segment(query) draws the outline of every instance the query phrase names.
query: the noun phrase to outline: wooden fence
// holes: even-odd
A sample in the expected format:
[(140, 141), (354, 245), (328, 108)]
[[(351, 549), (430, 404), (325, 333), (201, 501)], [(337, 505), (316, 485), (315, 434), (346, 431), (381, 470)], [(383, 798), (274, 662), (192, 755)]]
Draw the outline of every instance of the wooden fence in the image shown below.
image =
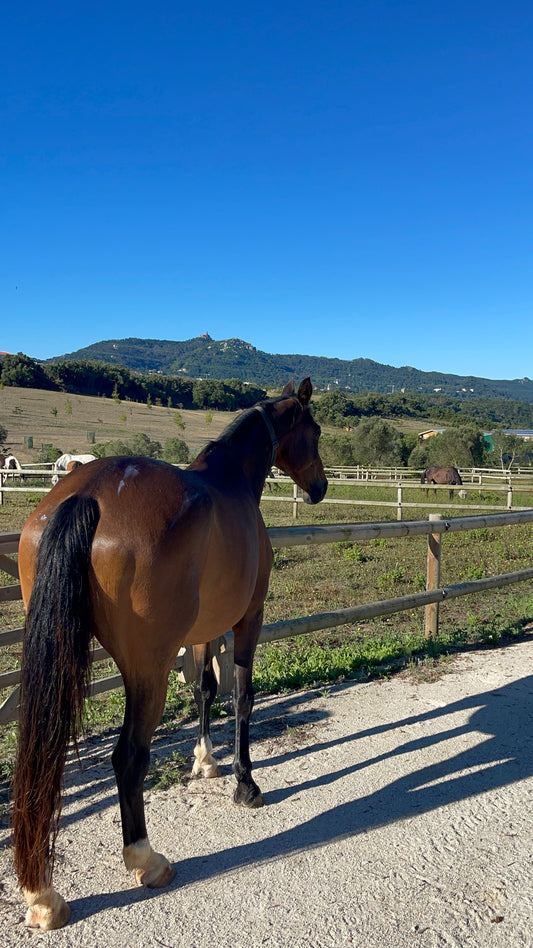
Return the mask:
[[(429, 520), (382, 523), (351, 523), (313, 526), (268, 528), (273, 547), (305, 546), (338, 542), (360, 542), (372, 539), (412, 537), (424, 535), (428, 536), (427, 559), (427, 583), (425, 592), (264, 625), (259, 639), (261, 643), (273, 641), (412, 609), (425, 607), (425, 630), (427, 638), (437, 633), (439, 604), (448, 600), (533, 579), (533, 568), (440, 588), (441, 539), (444, 533), (508, 526), (533, 522), (533, 509), (524, 511), (446, 519), (437, 514), (431, 514)], [(229, 632), (214, 643), (214, 665), (221, 693), (228, 693), (233, 686), (233, 634)], [(0, 675), (0, 690), (16, 686), (0, 707), (0, 725), (17, 719), (19, 673), (18, 669)], [(11, 557), (18, 549), (19, 533), (0, 534), (0, 568), (18, 580), (17, 563)], [(174, 666), (183, 682), (194, 680), (194, 666), (191, 648), (182, 648)], [(92, 681), (91, 695), (121, 687), (123, 681), (119, 673)], [(0, 587), (0, 603), (15, 601), (22, 597), (19, 583)], [(19, 628), (0, 632), (0, 648), (21, 642), (23, 629)], [(95, 663), (110, 658), (105, 650), (97, 646), (93, 658)]]
[[(465, 508), (479, 511), (526, 510), (530, 507), (516, 506), (515, 492), (520, 491), (521, 495), (533, 493), (533, 470), (515, 469), (511, 471), (488, 468), (462, 469), (463, 486), (454, 490), (454, 498), (449, 498), (449, 485), (424, 485), (420, 484), (421, 470), (405, 468), (368, 468), (357, 466), (353, 467), (331, 467), (326, 469), (329, 485), (328, 496), (323, 500), (322, 504), (360, 507), (367, 506), (396, 508), (396, 520), (402, 521), (404, 511), (411, 509), (441, 510), (463, 512)], [(13, 496), (19, 493), (47, 493), (51, 488), (50, 480), (53, 473), (53, 465), (43, 465), (39, 467), (27, 465), (20, 471), (0, 472), (0, 506), (4, 501), (4, 494)], [(292, 520), (296, 524), (303, 499), (301, 493), (291, 479), (277, 471), (276, 476), (267, 478), (262, 500), (268, 502), (292, 503)], [(468, 494), (479, 492), (483, 484), (493, 494), (501, 494), (502, 504), (474, 502), (468, 499)], [(369, 496), (363, 498), (351, 499), (341, 496), (333, 496), (336, 487), (345, 488), (349, 486), (362, 487)], [(378, 492), (382, 494), (384, 488), (391, 488), (391, 494), (395, 499), (386, 500), (371, 495)], [(406, 490), (412, 498), (412, 492), (424, 492), (420, 500), (406, 500)], [(32, 487), (27, 485), (27, 478), (33, 481)], [(59, 472), (59, 476), (66, 476), (68, 472)], [(427, 498), (431, 490), (432, 502)], [(40, 480), (40, 484), (35, 484), (35, 480)], [(279, 493), (280, 488), (287, 493)]]
[[(351, 479), (328, 478), (328, 496), (320, 503), (359, 507), (364, 506), (395, 507), (397, 519), (402, 520), (404, 510), (416, 508), (454, 510), (458, 511), (466, 509), (492, 511), (509, 510), (527, 510), (532, 508), (516, 506), (514, 485), (494, 485), (490, 487), (491, 493), (502, 494), (502, 503), (498, 505), (472, 502), (468, 500), (468, 492), (479, 492), (479, 485), (464, 485), (459, 488), (454, 488), (454, 497), (459, 497), (459, 489), (464, 496), (457, 503), (449, 498), (450, 485), (432, 485), (429, 489), (435, 499), (431, 502), (425, 497), (428, 487), (412, 481), (375, 480), (371, 481), (358, 481)], [(337, 486), (357, 486), (358, 484), (371, 494), (373, 490), (382, 492), (383, 488), (392, 487), (397, 497), (393, 500), (384, 500), (380, 498), (363, 498), (351, 499), (331, 496), (331, 488)], [(303, 500), (298, 488), (289, 478), (280, 477), (273, 479), (268, 479), (267, 483), (275, 485), (292, 484), (292, 494), (284, 496), (276, 493), (263, 493), (262, 501), (292, 502), (293, 507), (292, 514), (294, 522), (298, 519), (298, 512)], [(417, 501), (405, 502), (405, 490), (424, 491), (424, 497)], [(533, 484), (529, 483), (515, 489), (522, 493), (533, 493)]]

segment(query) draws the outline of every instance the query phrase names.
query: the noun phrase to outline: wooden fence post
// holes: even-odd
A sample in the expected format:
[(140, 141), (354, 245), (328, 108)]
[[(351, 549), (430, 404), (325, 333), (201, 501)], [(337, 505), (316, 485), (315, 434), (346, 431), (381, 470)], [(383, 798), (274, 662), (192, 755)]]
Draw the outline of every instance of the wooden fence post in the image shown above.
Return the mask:
[(225, 635), (218, 639), (213, 644), (213, 668), (217, 681), (219, 694), (223, 695), (231, 693), (233, 689), (234, 675), (234, 636), (232, 631), (228, 631)]
[(512, 510), (513, 494), (513, 490), (512, 485), (509, 485), (509, 487), (507, 495), (507, 506), (508, 510)]
[(401, 483), (397, 489), (397, 520), (400, 521), (402, 520), (402, 488)]
[(296, 521), (298, 517), (298, 505), (297, 501), (298, 493), (298, 487), (294, 482), (293, 487), (293, 521)]
[[(426, 591), (438, 589), (440, 584), (441, 548), (441, 533), (433, 533), (428, 535), (427, 572)], [(438, 625), (439, 603), (429, 603), (425, 608), (425, 637), (428, 638), (438, 633)], [(442, 520), (442, 513), (429, 514), (429, 521)]]

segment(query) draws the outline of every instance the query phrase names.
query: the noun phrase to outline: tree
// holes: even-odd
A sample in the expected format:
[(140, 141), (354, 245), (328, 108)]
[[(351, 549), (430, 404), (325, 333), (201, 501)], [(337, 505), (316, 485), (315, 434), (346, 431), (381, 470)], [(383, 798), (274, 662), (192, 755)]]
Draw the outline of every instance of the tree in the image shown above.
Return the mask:
[(415, 448), (409, 458), (409, 466), (424, 468), (430, 466), (446, 467), (452, 465), (458, 468), (464, 468), (481, 465), (483, 460), (483, 439), (482, 432), (474, 426), (470, 425), (463, 426), (453, 426), (436, 435), (429, 438)]
[(496, 459), (502, 470), (510, 469), (516, 460), (524, 450), (524, 440), (515, 435), (509, 435), (502, 429), (497, 429), (492, 433), (491, 438), (492, 449), (489, 454), (489, 458), (493, 464)]
[(119, 439), (103, 443), (94, 444), (92, 451), (97, 457), (130, 456), (140, 456), (161, 459), (162, 451), (162, 447), (159, 441), (152, 441), (145, 433), (136, 433), (127, 441)]
[(352, 438), (347, 434), (343, 432), (338, 434), (322, 434), (319, 447), (320, 454), (323, 464), (330, 467), (339, 466), (349, 467), (354, 465), (353, 447)]
[(394, 466), (403, 464), (402, 453), (402, 436), (391, 424), (380, 417), (363, 419), (355, 430), (352, 436), (353, 453), (356, 463), (368, 466)]
[(189, 449), (185, 441), (178, 437), (166, 438), (163, 449), (163, 460), (164, 460), (170, 463), (186, 463), (189, 459)]
[(31, 388), (49, 389), (53, 387), (50, 382), (43, 368), (34, 360), (20, 352), (17, 355), (7, 354), (2, 357), (0, 364), (1, 369), (0, 378), (4, 385)]
[(37, 460), (41, 463), (53, 463), (61, 456), (63, 452), (52, 444), (43, 444)]
[(344, 425), (349, 418), (351, 423), (353, 419), (358, 412), (355, 411), (353, 401), (345, 392), (335, 390), (331, 392), (326, 393), (320, 397), (314, 405), (314, 415), (318, 421), (325, 424), (339, 425)]

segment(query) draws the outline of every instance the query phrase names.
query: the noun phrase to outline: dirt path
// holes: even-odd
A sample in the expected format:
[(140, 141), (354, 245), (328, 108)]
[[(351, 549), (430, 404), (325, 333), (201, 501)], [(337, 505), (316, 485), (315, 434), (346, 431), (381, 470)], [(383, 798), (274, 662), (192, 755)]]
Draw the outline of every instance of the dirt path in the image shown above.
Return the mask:
[[(56, 885), (72, 905), (72, 924), (57, 933), (34, 934), (22, 928), (23, 909), (11, 868), (7, 829), (0, 832), (0, 943), (8, 948), (37, 941), (63, 948), (149, 946), (196, 948), (252, 948), (256, 946), (396, 948), (533, 946), (533, 838), (531, 808), (533, 785), (533, 641), (457, 658), (451, 673), (432, 683), (415, 684), (407, 678), (360, 684), (258, 700), (254, 714), (254, 772), (269, 805), (259, 811), (242, 811), (231, 804), (231, 722), (216, 723), (213, 738), (223, 764), (223, 777), (214, 781), (192, 781), (163, 793), (146, 795), (151, 841), (177, 865), (177, 878), (168, 890), (145, 891), (134, 886), (120, 860), (120, 830), (116, 794), (109, 759), (113, 738), (84, 746), (84, 774), (69, 766), (63, 828), (59, 840)], [(157, 756), (179, 750), (192, 754), (193, 731), (189, 729), (172, 740), (161, 736), (153, 746)]]

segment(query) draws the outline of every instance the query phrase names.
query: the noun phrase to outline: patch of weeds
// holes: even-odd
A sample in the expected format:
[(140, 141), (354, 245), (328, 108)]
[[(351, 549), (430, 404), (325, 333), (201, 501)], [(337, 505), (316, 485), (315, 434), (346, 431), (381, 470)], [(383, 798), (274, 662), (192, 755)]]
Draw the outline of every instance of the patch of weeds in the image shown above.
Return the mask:
[(467, 580), (475, 580), (484, 578), (486, 574), (483, 567), (475, 566), (470, 566), (466, 569), (464, 574)]
[(483, 617), (468, 610), (466, 620), (467, 629), (470, 634), (476, 636), (481, 636), (483, 633), (483, 628), (484, 622)]
[(10, 783), (12, 779), (14, 771), (14, 759), (8, 759), (0, 762), (0, 781), (3, 782)]
[(413, 584), (415, 589), (419, 591), (425, 591), (426, 587), (426, 576), (423, 572), (419, 572), (414, 575), (413, 580)]
[(387, 538), (382, 537), (380, 538), (375, 538), (370, 541), (371, 544), (382, 549), (386, 548), (388, 544), (388, 542)]
[(157, 761), (151, 766), (147, 777), (146, 784), (147, 788), (157, 791), (165, 791), (176, 785), (183, 785), (185, 772), (187, 769), (187, 760), (181, 753), (174, 751), (170, 757)]
[(358, 543), (334, 543), (333, 548), (338, 556), (342, 556), (343, 559), (357, 563), (366, 563), (369, 558), (361, 548)]
[(211, 708), (210, 717), (212, 720), (226, 718), (229, 714), (229, 701), (217, 695)]
[(377, 584), (379, 589), (386, 590), (392, 585), (396, 585), (403, 581), (405, 577), (405, 569), (401, 566), (396, 566), (395, 568), (377, 579)]
[(425, 655), (413, 658), (409, 661), (404, 674), (412, 680), (421, 683), (430, 683), (439, 680), (443, 675), (452, 671), (452, 656), (444, 654), (437, 656)]
[(278, 570), (282, 569), (288, 566), (290, 562), (290, 557), (289, 557), (287, 548), (274, 548), (273, 553), (273, 569)]
[(95, 696), (86, 700), (84, 708), (84, 727), (88, 732), (101, 731), (108, 727), (122, 722), (124, 716), (125, 702), (124, 691), (121, 689)]
[(169, 684), (164, 712), (162, 718), (162, 723), (168, 725), (177, 721), (192, 717), (197, 713), (196, 704), (194, 700), (192, 684), (185, 684), (179, 680), (177, 672), (171, 671), (169, 678)]
[(11, 759), (0, 762), (0, 823), (7, 821), (11, 813), (10, 790), (14, 769), (14, 757)]

